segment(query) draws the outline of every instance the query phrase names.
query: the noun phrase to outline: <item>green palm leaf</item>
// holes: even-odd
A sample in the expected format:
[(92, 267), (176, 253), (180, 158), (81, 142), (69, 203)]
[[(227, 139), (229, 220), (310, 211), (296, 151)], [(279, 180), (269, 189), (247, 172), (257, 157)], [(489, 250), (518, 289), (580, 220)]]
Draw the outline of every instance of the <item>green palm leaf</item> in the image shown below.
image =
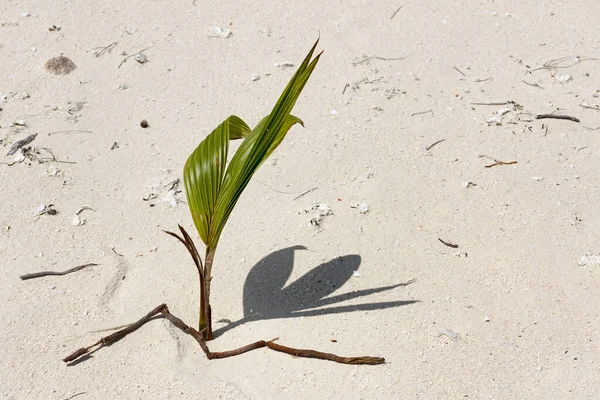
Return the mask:
[[(236, 203), (255, 172), (277, 147), (293, 125), (302, 121), (290, 113), (319, 59), (320, 53), (311, 61), (318, 39), (290, 81), (270, 114), (266, 117), (252, 130), (238, 117), (230, 116), (205, 139), (201, 143), (189, 157), (184, 168), (184, 179), (188, 204), (196, 227), (202, 240), (207, 247), (207, 254), (214, 251), (217, 245), (222, 231)], [(229, 140), (240, 139), (244, 140), (230, 162), (229, 166), (225, 169), (229, 145)]]
[(239, 117), (230, 116), (213, 131), (195, 150), (189, 157), (184, 168), (184, 181), (188, 203), (195, 225), (203, 242), (207, 244), (215, 206), (221, 189), (226, 164), (229, 145), (229, 141), (247, 136), (251, 130)]

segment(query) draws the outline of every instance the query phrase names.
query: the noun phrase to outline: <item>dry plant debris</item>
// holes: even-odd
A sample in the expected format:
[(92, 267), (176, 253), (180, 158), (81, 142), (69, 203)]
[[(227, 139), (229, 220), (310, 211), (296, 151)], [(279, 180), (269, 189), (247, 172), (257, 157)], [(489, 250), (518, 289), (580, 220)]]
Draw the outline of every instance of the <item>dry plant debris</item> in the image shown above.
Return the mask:
[(91, 266), (96, 266), (99, 264), (93, 263), (88, 263), (63, 271), (44, 271), (33, 273), (28, 273), (20, 276), (20, 280), (26, 280), (31, 279), (48, 276), (61, 276), (78, 271)]
[(61, 55), (61, 56), (49, 59), (45, 64), (45, 69), (50, 72), (56, 75), (65, 75), (70, 73), (77, 68), (75, 64), (72, 60), (65, 56)]
[(25, 138), (13, 143), (9, 150), (6, 154), (6, 156), (9, 156), (14, 154), (20, 149), (26, 145), (30, 143), (37, 137), (37, 133), (30, 135)]

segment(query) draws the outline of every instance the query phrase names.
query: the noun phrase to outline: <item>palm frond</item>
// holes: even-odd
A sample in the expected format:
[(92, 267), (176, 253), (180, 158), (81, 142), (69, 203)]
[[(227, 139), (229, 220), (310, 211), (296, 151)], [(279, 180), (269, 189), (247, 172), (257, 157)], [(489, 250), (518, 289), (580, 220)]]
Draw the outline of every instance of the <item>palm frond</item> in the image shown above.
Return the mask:
[[(256, 127), (251, 131), (242, 120), (234, 116), (229, 117), (203, 141), (188, 159), (184, 168), (184, 179), (188, 203), (194, 222), (202, 240), (207, 245), (207, 253), (215, 249), (222, 231), (237, 202), (253, 175), (260, 166), (280, 144), (291, 127), (297, 123), (303, 124), (301, 120), (290, 113), (319, 59), (320, 53), (312, 60), (318, 39), (288, 84), (270, 114), (258, 123)], [(230, 163), (225, 170), (229, 140), (245, 138)]]

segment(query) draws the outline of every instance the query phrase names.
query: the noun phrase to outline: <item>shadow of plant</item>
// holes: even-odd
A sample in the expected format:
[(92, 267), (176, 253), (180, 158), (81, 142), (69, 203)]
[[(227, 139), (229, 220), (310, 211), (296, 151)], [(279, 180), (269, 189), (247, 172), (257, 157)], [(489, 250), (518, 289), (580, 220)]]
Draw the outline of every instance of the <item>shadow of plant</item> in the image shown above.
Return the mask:
[(220, 320), (229, 324), (214, 331), (215, 337), (221, 335), (227, 331), (247, 322), (267, 319), (290, 318), (305, 316), (314, 316), (359, 311), (379, 310), (407, 305), (418, 302), (418, 300), (379, 302), (373, 303), (331, 306), (344, 301), (386, 291), (412, 283), (414, 281), (376, 288), (360, 290), (329, 297), (334, 292), (348, 281), (359, 267), (362, 259), (359, 255), (348, 255), (334, 259), (318, 266), (289, 285), (285, 286), (293, 271), (294, 257), (295, 251), (307, 249), (303, 246), (292, 246), (272, 253), (261, 260), (251, 269), (245, 281), (243, 297), (244, 317), (238, 321)]

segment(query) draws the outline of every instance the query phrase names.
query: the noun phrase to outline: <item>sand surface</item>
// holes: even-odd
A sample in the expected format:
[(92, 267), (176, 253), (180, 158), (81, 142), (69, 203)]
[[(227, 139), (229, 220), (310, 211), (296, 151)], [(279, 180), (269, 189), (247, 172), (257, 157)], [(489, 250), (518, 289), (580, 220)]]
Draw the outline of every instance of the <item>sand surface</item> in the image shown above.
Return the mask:
[[(598, 36), (600, 3), (589, 1), (414, 1), (298, 2), (118, 1), (5, 1), (0, 4), (0, 149), (4, 158), (0, 169), (0, 353), (0, 399), (166, 399), (214, 398), (231, 399), (459, 399), (593, 399), (600, 390), (600, 180), (600, 55)], [(99, 330), (133, 322), (162, 302), (191, 326), (197, 322), (198, 290), (196, 271), (183, 246), (162, 232), (181, 224), (196, 236), (179, 179), (187, 156), (201, 140), (231, 113), (253, 125), (269, 112), (296, 68), (276, 66), (288, 62), (298, 65), (318, 35), (324, 54), (294, 110), (307, 127), (295, 127), (249, 184), (223, 233), (215, 262), (212, 295), (213, 319), (218, 336), (209, 346), (223, 350), (278, 336), (282, 344), (350, 355), (385, 356), (386, 365), (354, 366), (297, 358), (263, 349), (225, 360), (207, 361), (198, 344), (163, 320), (154, 321), (118, 343), (71, 367), (60, 359), (108, 334)], [(19, 275), (47, 270), (59, 271), (87, 263), (99, 264), (68, 275), (20, 281)], [(77, 66), (69, 74), (55, 75), (44, 67), (48, 60), (63, 54)], [(309, 223), (315, 203), (327, 204), (332, 211), (317, 228)], [(37, 133), (34, 140), (13, 155), (4, 157), (14, 142)], [(570, 115), (580, 120), (535, 119), (538, 114)], [(132, 57), (142, 50), (147, 62), (141, 64)]]

